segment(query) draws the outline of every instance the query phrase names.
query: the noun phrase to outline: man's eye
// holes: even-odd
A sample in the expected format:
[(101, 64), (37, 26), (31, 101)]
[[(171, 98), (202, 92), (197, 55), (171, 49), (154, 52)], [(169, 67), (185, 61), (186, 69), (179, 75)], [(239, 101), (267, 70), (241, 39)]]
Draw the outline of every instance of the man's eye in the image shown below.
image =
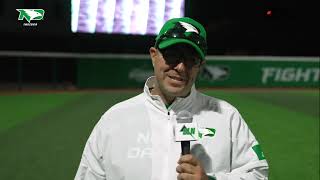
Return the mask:
[(194, 61), (196, 65), (200, 64), (201, 60), (199, 58), (195, 58)]
[(175, 53), (172, 52), (164, 54), (168, 57), (177, 57), (179, 56)]
[(179, 60), (179, 58), (171, 57), (167, 57), (166, 59), (169, 64), (174, 64), (178, 62)]

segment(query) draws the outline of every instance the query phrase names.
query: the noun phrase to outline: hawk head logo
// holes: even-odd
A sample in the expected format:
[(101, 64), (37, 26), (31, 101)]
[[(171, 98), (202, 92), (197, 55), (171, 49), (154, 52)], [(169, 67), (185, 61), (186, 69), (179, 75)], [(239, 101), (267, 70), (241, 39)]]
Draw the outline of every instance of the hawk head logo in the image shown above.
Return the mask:
[(22, 20), (25, 19), (30, 23), (31, 20), (42, 20), (44, 16), (44, 12), (46, 12), (42, 9), (16, 9), (19, 13), (19, 15), (18, 20)]

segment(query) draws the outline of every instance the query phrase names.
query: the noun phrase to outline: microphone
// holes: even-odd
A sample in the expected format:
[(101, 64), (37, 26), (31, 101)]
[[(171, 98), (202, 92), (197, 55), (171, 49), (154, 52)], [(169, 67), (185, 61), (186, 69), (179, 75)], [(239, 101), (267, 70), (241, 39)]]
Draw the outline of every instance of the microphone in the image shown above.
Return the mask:
[(190, 154), (190, 141), (182, 141), (181, 144), (181, 150), (182, 154), (181, 152), (182, 155)]
[(175, 138), (176, 142), (181, 142), (181, 145), (182, 155), (189, 154), (190, 154), (190, 141), (196, 141), (198, 138), (198, 133), (197, 124), (193, 122), (193, 118), (191, 113), (185, 110), (178, 112), (176, 119), (177, 123), (175, 126)]

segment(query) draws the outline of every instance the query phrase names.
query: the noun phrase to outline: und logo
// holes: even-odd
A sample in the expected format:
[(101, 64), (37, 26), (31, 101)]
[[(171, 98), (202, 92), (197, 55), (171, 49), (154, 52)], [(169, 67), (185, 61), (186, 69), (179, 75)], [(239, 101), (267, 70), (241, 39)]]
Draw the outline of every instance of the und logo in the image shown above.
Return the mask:
[(19, 13), (18, 20), (21, 21), (25, 19), (28, 23), (25, 23), (22, 25), (27, 26), (35, 26), (38, 24), (36, 23), (31, 23), (31, 21), (38, 20), (43, 20), (45, 11), (42, 9), (16, 9)]
[(227, 79), (230, 75), (230, 68), (225, 66), (221, 66), (217, 65), (218, 66), (213, 66), (207, 65), (209, 66), (205, 66), (200, 74), (200, 78), (204, 80), (213, 81), (222, 81)]

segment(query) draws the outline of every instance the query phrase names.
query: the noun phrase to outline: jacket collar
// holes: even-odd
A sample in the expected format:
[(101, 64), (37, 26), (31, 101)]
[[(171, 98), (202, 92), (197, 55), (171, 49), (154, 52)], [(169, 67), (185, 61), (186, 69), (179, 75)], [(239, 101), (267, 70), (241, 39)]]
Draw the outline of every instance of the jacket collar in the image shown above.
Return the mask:
[(194, 100), (196, 92), (195, 85), (192, 86), (190, 94), (186, 97), (176, 97), (172, 104), (167, 108), (159, 95), (152, 95), (150, 91), (151, 88), (153, 88), (156, 80), (155, 76), (150, 76), (145, 83), (144, 89), (144, 93), (146, 96), (148, 101), (154, 106), (160, 110), (166, 113), (171, 110), (177, 113), (182, 110), (191, 110), (192, 103)]

